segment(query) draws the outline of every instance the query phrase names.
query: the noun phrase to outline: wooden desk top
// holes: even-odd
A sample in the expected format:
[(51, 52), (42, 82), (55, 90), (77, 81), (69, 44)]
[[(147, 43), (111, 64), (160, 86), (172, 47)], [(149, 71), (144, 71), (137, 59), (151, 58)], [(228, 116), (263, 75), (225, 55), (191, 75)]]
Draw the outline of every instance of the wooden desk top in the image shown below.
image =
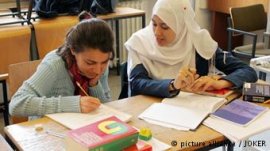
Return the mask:
[(119, 18), (131, 17), (136, 16), (140, 16), (145, 15), (145, 11), (137, 9), (126, 7), (118, 7), (116, 8), (114, 13), (112, 13), (105, 15), (97, 15), (97, 18), (104, 19), (102, 20), (107, 20)]
[[(225, 137), (221, 134), (207, 127), (202, 125), (195, 131), (180, 131), (173, 129), (163, 127), (156, 125), (150, 124), (138, 119), (137, 116), (154, 102), (159, 102), (162, 100), (159, 98), (144, 96), (138, 96), (108, 103), (106, 104), (120, 110), (133, 115), (130, 124), (138, 128), (147, 127), (151, 128), (154, 137), (170, 145), (173, 140), (177, 141), (178, 145), (169, 150), (195, 150), (193, 149), (204, 147), (203, 145), (197, 145), (197, 143), (205, 143), (205, 145), (210, 143), (219, 142), (225, 140)], [(18, 149), (23, 150), (39, 150), (45, 148), (48, 150), (64, 150), (64, 139), (46, 133), (46, 130), (50, 130), (59, 133), (64, 133), (69, 130), (61, 125), (46, 117), (35, 120), (18, 124), (11, 125), (4, 128), (4, 130), (7, 135), (17, 147)], [(39, 131), (35, 131), (35, 127), (38, 124), (42, 124), (43, 130)], [(181, 143), (185, 144), (195, 142), (196, 144), (192, 146), (185, 145), (181, 148), (180, 145)]]
[[(126, 7), (117, 7), (114, 13), (110, 13), (106, 15), (97, 15), (97, 18), (105, 20), (111, 20), (115, 19), (126, 18), (138, 16), (142, 16), (145, 15), (145, 12), (142, 10)], [(48, 26), (48, 23), (53, 24), (55, 25), (60, 24), (59, 26), (61, 26), (61, 24), (65, 24), (65, 23), (69, 22), (73, 24), (79, 23), (78, 16), (60, 16), (58, 17), (46, 19), (41, 18), (37, 18), (37, 19), (38, 20), (33, 22), (34, 25), (38, 24), (40, 26), (44, 23), (45, 23), (44, 26)]]
[(5, 74), (0, 74), (0, 80), (7, 80), (8, 78), (8, 74), (7, 73)]
[[(16, 5), (16, 1), (14, 0), (1, 0), (0, 3), (0, 10), (3, 9), (12, 8), (16, 8), (17, 6)], [(28, 7), (29, 3), (29, 0), (20, 0), (20, 3), (21, 7)]]
[(208, 6), (209, 10), (223, 13), (228, 14), (229, 14), (229, 11), (230, 7), (239, 7), (251, 5), (256, 4), (263, 4), (266, 12), (268, 9), (268, 0), (208, 0)]

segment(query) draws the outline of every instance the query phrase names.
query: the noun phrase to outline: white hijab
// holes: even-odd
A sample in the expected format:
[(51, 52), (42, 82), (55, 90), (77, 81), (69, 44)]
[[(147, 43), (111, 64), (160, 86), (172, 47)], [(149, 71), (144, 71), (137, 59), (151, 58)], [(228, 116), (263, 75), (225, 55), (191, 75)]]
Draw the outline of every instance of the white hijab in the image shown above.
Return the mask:
[[(195, 14), (188, 0), (158, 0), (154, 6), (152, 16), (156, 15), (172, 29), (176, 33), (176, 38), (171, 46), (161, 47), (157, 44), (155, 36), (153, 31), (152, 22), (145, 28), (133, 34), (129, 40), (125, 44), (125, 46), (129, 52), (129, 53), (134, 54), (134, 51), (140, 59), (134, 59), (129, 54), (129, 60), (130, 58), (129, 65), (128, 74), (136, 65), (142, 63), (148, 71), (150, 75), (157, 79), (171, 78), (176, 76), (175, 73), (178, 73), (179, 69), (184, 66), (191, 67), (195, 67), (195, 50), (201, 56), (207, 60), (211, 58), (215, 52), (217, 48), (217, 44), (211, 37), (208, 31), (200, 28), (198, 24), (194, 21)], [(173, 75), (164, 69), (165, 67), (170, 68), (170, 71), (175, 71)], [(163, 69), (165, 70), (157, 70), (159, 69)]]

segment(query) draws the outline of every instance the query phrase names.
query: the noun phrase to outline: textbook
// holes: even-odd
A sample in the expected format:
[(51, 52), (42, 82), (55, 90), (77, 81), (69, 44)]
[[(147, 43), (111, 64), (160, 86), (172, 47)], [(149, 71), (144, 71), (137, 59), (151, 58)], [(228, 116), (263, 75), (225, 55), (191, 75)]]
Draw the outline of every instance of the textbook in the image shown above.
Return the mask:
[(90, 124), (103, 119), (111, 116), (115, 116), (121, 120), (125, 122), (131, 121), (130, 120), (132, 116), (131, 115), (117, 110), (109, 106), (102, 104), (101, 104), (99, 108), (89, 113), (59, 113), (47, 114), (46, 116), (59, 123), (67, 127), (67, 128), (74, 129)]
[(270, 84), (254, 83), (245, 83), (243, 87), (243, 100), (253, 102), (258, 102), (260, 103), (265, 102), (265, 101), (270, 99)]
[(211, 116), (225, 120), (233, 123), (238, 124), (242, 126), (246, 126), (252, 122), (254, 120), (267, 111), (269, 109), (266, 107), (260, 106), (253, 103), (248, 102), (238, 99), (237, 99), (220, 108), (213, 113), (212, 112)]
[(68, 151), (73, 151), (77, 150), (82, 151), (121, 151), (121, 150), (130, 146), (137, 143), (138, 139), (138, 132), (136, 129), (115, 117), (116, 116), (113, 116), (96, 122), (77, 129), (71, 130), (67, 132), (67, 135), (65, 139), (66, 149)]
[(186, 92), (181, 91), (179, 95), (173, 98), (166, 98), (162, 100), (162, 103), (155, 103), (148, 107), (144, 112), (139, 115), (139, 118), (151, 123), (163, 126), (180, 130), (195, 130), (206, 117), (211, 113), (217, 110), (217, 109), (228, 101), (224, 98), (209, 96)]

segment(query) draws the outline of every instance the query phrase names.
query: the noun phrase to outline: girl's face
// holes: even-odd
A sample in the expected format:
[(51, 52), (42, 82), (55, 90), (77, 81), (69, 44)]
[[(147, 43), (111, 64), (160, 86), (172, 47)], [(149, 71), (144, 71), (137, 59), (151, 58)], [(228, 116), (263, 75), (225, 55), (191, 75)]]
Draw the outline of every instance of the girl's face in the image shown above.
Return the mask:
[(96, 78), (98, 75), (99, 77), (103, 74), (107, 67), (110, 59), (110, 53), (103, 53), (101, 50), (97, 49), (90, 48), (86, 48), (86, 50), (82, 52), (78, 53), (74, 53), (72, 50), (72, 53), (75, 57), (77, 64), (78, 67), (82, 75), (86, 76), (87, 78), (92, 79)]
[(176, 36), (175, 32), (165, 23), (157, 16), (155, 14), (152, 19), (153, 26), (153, 30), (156, 38), (156, 40), (159, 46), (168, 46), (173, 43), (174, 40)]

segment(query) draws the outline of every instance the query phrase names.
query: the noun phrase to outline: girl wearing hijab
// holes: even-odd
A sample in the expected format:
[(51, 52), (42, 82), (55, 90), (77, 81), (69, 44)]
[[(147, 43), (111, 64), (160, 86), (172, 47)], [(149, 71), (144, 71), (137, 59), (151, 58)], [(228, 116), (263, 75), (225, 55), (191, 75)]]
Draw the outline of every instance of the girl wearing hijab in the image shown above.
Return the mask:
[[(148, 26), (132, 35), (130, 39), (124, 44), (128, 52), (128, 70), (127, 68), (129, 83), (129, 93), (131, 96), (141, 94), (162, 97), (172, 97), (178, 94), (180, 90), (187, 90), (196, 92), (200, 91), (215, 90), (226, 88), (236, 89), (241, 88), (244, 82), (253, 82), (257, 81), (256, 72), (246, 64), (234, 57), (230, 53), (222, 51), (211, 37), (207, 30), (201, 29), (194, 19), (195, 14), (188, 0), (158, 0), (153, 9), (152, 20)], [(217, 69), (225, 74), (224, 76), (216, 76), (215, 69)]]
[(61, 47), (56, 50), (49, 52), (42, 61), (37, 68), (37, 70), (29, 79), (25, 81), (12, 98), (9, 107), (10, 114), (14, 116), (20, 116), (29, 117), (32, 119), (46, 114), (62, 112), (77, 112), (88, 113), (98, 108), (100, 104), (110, 101), (110, 90), (108, 84), (108, 63), (113, 55), (113, 32), (107, 23), (102, 20), (93, 18), (91, 19), (87, 19), (82, 21), (70, 29), (66, 36), (65, 42)]

